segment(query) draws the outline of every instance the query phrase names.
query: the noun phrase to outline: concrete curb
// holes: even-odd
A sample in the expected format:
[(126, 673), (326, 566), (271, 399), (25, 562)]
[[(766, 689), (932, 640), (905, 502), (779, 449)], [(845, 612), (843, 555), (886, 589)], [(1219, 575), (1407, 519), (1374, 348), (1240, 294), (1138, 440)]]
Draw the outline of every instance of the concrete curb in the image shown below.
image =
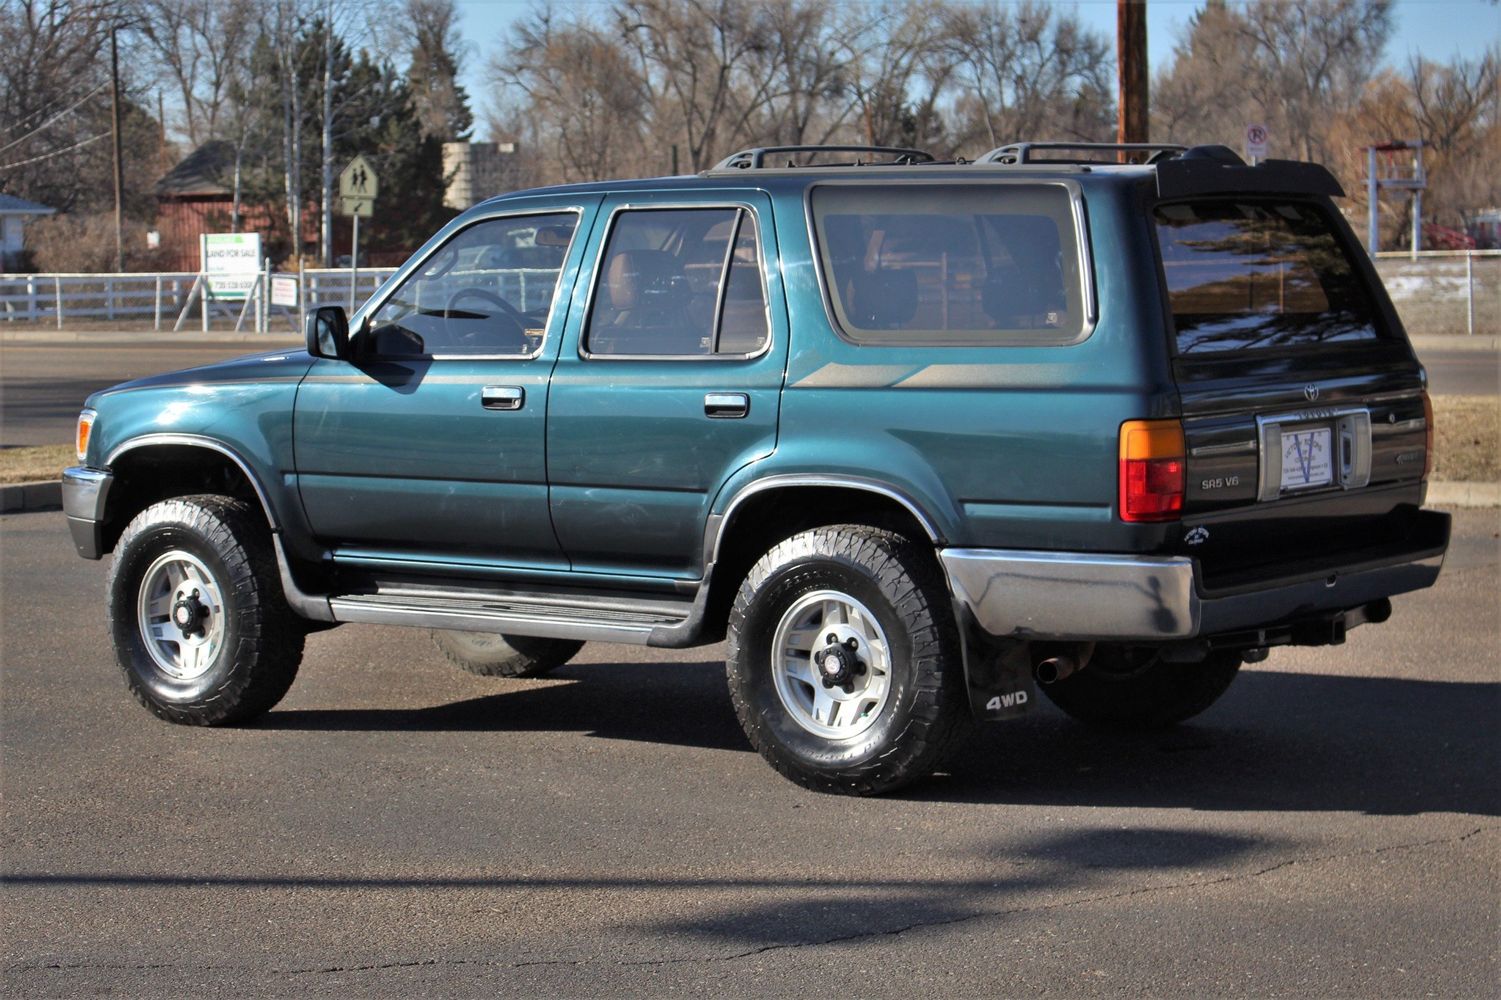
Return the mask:
[[(1430, 506), (1452, 508), (1486, 508), (1501, 507), (1501, 483), (1477, 482), (1440, 482), (1429, 483), (1427, 502)], [(61, 509), (60, 481), (43, 481), (0, 486), (0, 513), (9, 514)]]
[(1430, 506), (1457, 508), (1486, 508), (1501, 507), (1501, 483), (1485, 482), (1430, 482), (1426, 501)]
[(1440, 350), (1481, 353), (1501, 351), (1501, 336), (1489, 335), (1430, 335), (1411, 335), (1410, 340), (1420, 359), (1425, 351)]
[(53, 480), (0, 486), (0, 513), (8, 514), (61, 509), (60, 481)]

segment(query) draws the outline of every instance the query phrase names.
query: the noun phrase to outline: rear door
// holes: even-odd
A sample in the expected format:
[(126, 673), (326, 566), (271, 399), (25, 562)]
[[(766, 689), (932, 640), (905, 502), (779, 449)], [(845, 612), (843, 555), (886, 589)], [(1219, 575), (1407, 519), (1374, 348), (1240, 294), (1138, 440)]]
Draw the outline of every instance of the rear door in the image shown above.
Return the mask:
[(769, 200), (761, 191), (708, 191), (662, 195), (638, 192), (607, 198), (587, 255), (594, 268), (593, 281), (580, 281), (566, 339), (553, 376), (546, 432), (552, 519), (560, 543), (576, 572), (693, 579), (700, 576), (705, 522), (715, 493), (734, 471), (773, 452), (788, 339)]
[(1187, 448), (1184, 549), (1201, 558), (1208, 587), (1228, 588), (1300, 566), (1309, 569), (1404, 540), (1422, 496), (1426, 456), (1425, 378), (1379, 282), (1348, 228), (1324, 199), (1240, 196), (1189, 200), (1156, 205), (1154, 219), (1173, 327), (1174, 370), (1181, 394)]

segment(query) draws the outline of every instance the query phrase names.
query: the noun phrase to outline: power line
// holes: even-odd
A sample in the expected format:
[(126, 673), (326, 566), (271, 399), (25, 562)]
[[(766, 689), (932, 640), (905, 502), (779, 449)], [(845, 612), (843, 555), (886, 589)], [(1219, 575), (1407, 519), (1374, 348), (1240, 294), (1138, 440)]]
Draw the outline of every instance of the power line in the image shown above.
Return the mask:
[(40, 133), (61, 118), (75, 110), (89, 99), (103, 90), (107, 84), (102, 84), (86, 94), (71, 106), (57, 113), (35, 129), (18, 139), (14, 140), (0, 149), (0, 154), (24, 142)]
[(6, 164), (0, 164), (0, 171), (4, 171), (25, 165), (45, 160), (68, 153), (81, 148), (99, 140), (110, 136), (111, 132), (103, 132), (68, 147), (31, 158)]

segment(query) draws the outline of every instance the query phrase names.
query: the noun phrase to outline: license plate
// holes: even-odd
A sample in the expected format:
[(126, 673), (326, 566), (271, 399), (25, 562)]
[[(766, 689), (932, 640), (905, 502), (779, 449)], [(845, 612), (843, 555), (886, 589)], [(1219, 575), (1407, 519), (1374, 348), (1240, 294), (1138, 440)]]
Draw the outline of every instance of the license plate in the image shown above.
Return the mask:
[(1332, 484), (1333, 478), (1332, 431), (1327, 427), (1296, 431), (1284, 428), (1281, 435), (1281, 491), (1302, 490)]

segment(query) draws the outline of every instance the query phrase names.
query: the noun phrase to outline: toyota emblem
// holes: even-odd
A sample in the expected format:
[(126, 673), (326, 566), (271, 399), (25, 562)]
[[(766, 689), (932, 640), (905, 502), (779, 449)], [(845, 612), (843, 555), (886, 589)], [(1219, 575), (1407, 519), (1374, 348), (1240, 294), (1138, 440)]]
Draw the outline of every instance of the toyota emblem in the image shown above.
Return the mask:
[(1305, 386), (1303, 392), (1306, 399), (1310, 402), (1317, 401), (1320, 391), (1317, 385), (1310, 384)]

